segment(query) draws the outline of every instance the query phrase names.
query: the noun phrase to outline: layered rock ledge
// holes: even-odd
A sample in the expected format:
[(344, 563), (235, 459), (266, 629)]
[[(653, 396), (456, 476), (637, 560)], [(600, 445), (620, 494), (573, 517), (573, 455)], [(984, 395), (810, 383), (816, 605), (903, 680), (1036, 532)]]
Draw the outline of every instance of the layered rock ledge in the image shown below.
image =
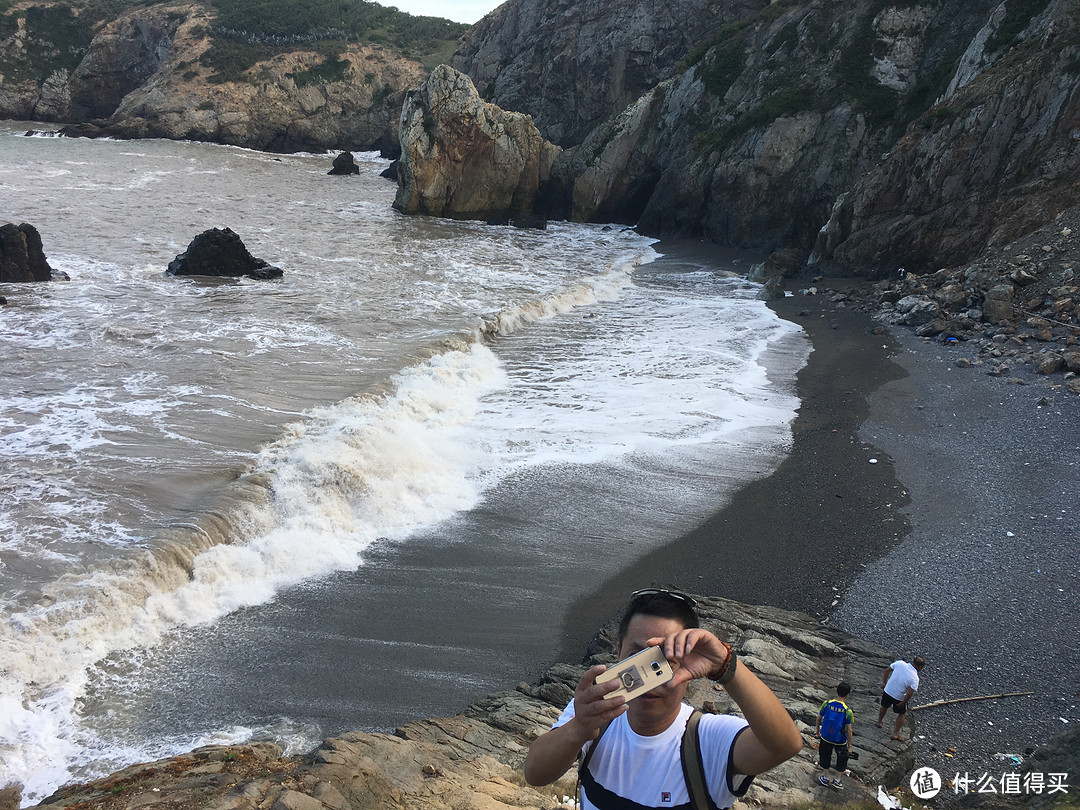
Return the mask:
[[(581, 664), (555, 664), (539, 682), (485, 697), (453, 717), (421, 720), (397, 729), (394, 734), (350, 732), (326, 740), (312, 753), (287, 758), (273, 742), (205, 747), (184, 755), (129, 768), (87, 784), (63, 788), (39, 806), (53, 808), (100, 807), (110, 809), (203, 807), (209, 810), (344, 810), (366, 807), (431, 808), (537, 808), (558, 806), (575, 792), (572, 772), (551, 786), (535, 790), (526, 784), (520, 768), (530, 743), (557, 718), (585, 667), (614, 660), (615, 619), (598, 632)], [(771, 808), (824, 799), (830, 790), (816, 785), (815, 720), (820, 704), (841, 678), (855, 687), (849, 702), (855, 713), (855, 748), (862, 754), (854, 766), (844, 798), (865, 798), (876, 793), (878, 785), (894, 786), (906, 780), (914, 765), (913, 744), (891, 741), (889, 731), (874, 727), (881, 672), (896, 656), (820, 623), (809, 615), (708, 597), (698, 597), (703, 625), (732, 642), (742, 658), (780, 697), (801, 728), (807, 746), (795, 758), (757, 779), (743, 803)], [(706, 711), (726, 712), (734, 709), (726, 694), (716, 685), (694, 682), (686, 698)]]

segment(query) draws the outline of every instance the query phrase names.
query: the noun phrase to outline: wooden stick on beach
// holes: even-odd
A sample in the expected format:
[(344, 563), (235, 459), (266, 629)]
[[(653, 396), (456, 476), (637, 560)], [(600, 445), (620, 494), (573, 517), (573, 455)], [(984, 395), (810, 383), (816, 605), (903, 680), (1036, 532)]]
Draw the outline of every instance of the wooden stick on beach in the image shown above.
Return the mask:
[(912, 711), (923, 709), (964, 702), (994, 699), (1018, 696), (1029, 696), (1036, 693), (1032, 691), (1027, 692), (1019, 692), (1003, 693), (990, 695), (974, 696), (952, 699), (941, 700), (918, 706), (911, 707)]

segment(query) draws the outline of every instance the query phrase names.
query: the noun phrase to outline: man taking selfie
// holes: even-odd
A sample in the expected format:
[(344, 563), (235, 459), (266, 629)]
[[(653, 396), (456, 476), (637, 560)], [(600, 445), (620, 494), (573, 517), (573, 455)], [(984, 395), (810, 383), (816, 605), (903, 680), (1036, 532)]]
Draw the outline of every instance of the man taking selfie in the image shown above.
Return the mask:
[[(624, 696), (604, 697), (621, 688), (619, 679), (597, 684), (594, 680), (608, 668), (598, 664), (582, 675), (573, 699), (550, 730), (533, 741), (524, 764), (526, 781), (537, 787), (558, 780), (580, 756), (581, 807), (602, 810), (643, 807), (687, 809), (696, 794), (695, 807), (728, 808), (748, 789), (751, 778), (794, 756), (802, 748), (802, 737), (792, 719), (769, 688), (738, 660), (730, 646), (700, 626), (691, 597), (661, 588), (634, 592), (619, 625), (617, 655), (620, 661), (648, 647), (660, 646), (674, 673), (673, 679), (627, 702)], [(699, 677), (721, 683), (747, 719), (726, 715), (702, 715), (695, 729), (686, 730), (694, 709), (682, 701), (690, 681)], [(684, 731), (695, 736), (699, 758), (689, 758), (685, 776), (682, 753)], [(703, 775), (703, 787), (688, 786), (688, 780), (699, 784)]]

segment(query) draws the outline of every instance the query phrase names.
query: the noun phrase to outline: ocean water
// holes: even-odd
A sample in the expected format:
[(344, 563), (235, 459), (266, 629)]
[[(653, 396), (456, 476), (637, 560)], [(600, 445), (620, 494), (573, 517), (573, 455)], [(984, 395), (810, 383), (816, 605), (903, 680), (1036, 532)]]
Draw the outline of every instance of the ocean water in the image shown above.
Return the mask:
[[(295, 753), (349, 728), (386, 728), (516, 684), (529, 664), (557, 646), (565, 601), (702, 521), (739, 485), (772, 471), (790, 448), (795, 374), (810, 349), (799, 327), (776, 317), (733, 270), (746, 269), (746, 257), (718, 252), (663, 256), (654, 242), (622, 227), (555, 223), (541, 232), (398, 215), (377, 154), (359, 154), (360, 177), (329, 177), (331, 155), (280, 155), (188, 142), (82, 140), (22, 135), (32, 124), (0, 123), (0, 221), (29, 222), (40, 231), (50, 264), (71, 281), (0, 287), (0, 435), (0, 784), (21, 783), (24, 803), (36, 803), (61, 785), (209, 742), (273, 739)], [(266, 282), (168, 277), (164, 268), (200, 231), (230, 226), (253, 254), (284, 269), (284, 279)]]

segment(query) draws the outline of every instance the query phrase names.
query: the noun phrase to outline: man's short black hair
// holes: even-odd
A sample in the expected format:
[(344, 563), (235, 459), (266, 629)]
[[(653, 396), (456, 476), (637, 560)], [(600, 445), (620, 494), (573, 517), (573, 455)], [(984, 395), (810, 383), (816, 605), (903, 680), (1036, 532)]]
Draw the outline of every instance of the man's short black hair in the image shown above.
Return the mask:
[(847, 682), (841, 681), (838, 685), (836, 690), (838, 697), (843, 698), (850, 694), (851, 690), (850, 686)]
[(913, 665), (915, 669), (919, 670), (923, 668), (926, 664), (925, 659), (920, 656), (916, 656), (913, 660)]
[(664, 591), (633, 596), (620, 621), (618, 631), (618, 640), (620, 644), (625, 638), (631, 621), (634, 616), (640, 614), (678, 621), (686, 629), (699, 627), (699, 620), (690, 600)]

